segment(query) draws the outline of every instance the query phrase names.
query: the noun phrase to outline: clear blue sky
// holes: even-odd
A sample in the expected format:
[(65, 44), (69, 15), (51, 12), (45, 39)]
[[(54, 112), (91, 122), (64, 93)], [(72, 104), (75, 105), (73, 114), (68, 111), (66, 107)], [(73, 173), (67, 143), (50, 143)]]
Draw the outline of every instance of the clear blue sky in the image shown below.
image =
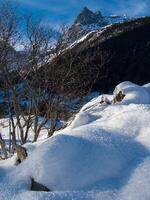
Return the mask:
[[(86, 6), (93, 10), (101, 10), (101, 11), (103, 15), (116, 14), (126, 14), (130, 16), (137, 16), (150, 15), (150, 0), (17, 0), (19, 2), (20, 6), (20, 11), (29, 14), (27, 13), (31, 13), (36, 17), (44, 17), (45, 21), (49, 23), (52, 26), (57, 26), (61, 23), (72, 23), (75, 18), (80, 11), (81, 11), (84, 6)], [(16, 0), (9, 0), (11, 1), (11, 2)]]

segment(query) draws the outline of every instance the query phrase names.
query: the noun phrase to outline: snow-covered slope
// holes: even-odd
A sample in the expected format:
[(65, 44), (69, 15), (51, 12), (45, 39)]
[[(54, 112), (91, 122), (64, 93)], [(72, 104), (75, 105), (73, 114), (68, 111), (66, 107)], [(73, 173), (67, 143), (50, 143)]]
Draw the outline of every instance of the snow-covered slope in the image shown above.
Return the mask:
[[(107, 101), (101, 103), (102, 96), (92, 100), (84, 106), (76, 116), (70, 126), (63, 130), (55, 133), (55, 135), (41, 143), (34, 144), (32, 151), (28, 150), (28, 157), (23, 163), (18, 166), (13, 166), (13, 162), (14, 158), (0, 162), (0, 199), (14, 200), (39, 199), (51, 199), (56, 200), (60, 199), (67, 200), (74, 199), (81, 200), (79, 199), (90, 200), (94, 199), (111, 200), (150, 200), (150, 127), (149, 123), (150, 115), (150, 84), (139, 86), (130, 82), (125, 82), (118, 85), (115, 90), (113, 95), (103, 95)], [(48, 187), (53, 192), (33, 192), (29, 191), (31, 183), (30, 178), (32, 177), (38, 182)], [(113, 103), (113, 98), (121, 91), (125, 96), (121, 102)]]
[(75, 41), (80, 39), (88, 33), (92, 31), (100, 30), (100, 29), (105, 27), (106, 26), (111, 24), (120, 23), (131, 20), (131, 19), (126, 16), (127, 15), (121, 16), (115, 15), (107, 16), (103, 16), (101, 12), (102, 11), (98, 11), (94, 12), (89, 9), (90, 8), (84, 7), (80, 14), (77, 17), (73, 24), (69, 29), (67, 34), (69, 39), (71, 43), (75, 42)]

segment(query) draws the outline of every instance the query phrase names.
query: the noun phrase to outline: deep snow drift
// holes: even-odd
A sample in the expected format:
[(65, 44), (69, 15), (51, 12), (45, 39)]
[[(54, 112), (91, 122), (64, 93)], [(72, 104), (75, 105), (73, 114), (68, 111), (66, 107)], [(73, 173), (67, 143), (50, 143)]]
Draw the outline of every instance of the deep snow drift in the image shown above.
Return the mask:
[[(114, 104), (101, 103), (102, 96), (97, 97), (85, 105), (76, 116), (71, 125), (64, 129), (55, 133), (54, 136), (39, 143), (27, 145), (29, 157), (18, 166), (14, 166), (14, 157), (5, 161), (0, 161), (0, 199), (14, 200), (39, 199), (51, 199), (55, 200), (60, 199), (67, 200), (74, 199), (78, 200), (83, 199), (122, 200), (142, 200), (150, 200), (150, 122), (150, 84), (139, 86), (130, 82), (125, 82), (118, 85), (115, 90), (113, 95), (104, 95), (111, 103), (114, 96), (121, 90), (125, 96), (122, 101)], [(30, 192), (31, 182), (31, 176), (38, 182), (49, 188), (52, 192)]]

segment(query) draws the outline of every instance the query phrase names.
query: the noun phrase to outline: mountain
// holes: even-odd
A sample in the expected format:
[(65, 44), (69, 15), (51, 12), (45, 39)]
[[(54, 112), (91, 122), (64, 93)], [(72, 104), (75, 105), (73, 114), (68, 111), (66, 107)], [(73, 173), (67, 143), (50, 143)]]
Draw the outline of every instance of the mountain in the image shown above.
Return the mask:
[(126, 80), (129, 80), (133, 82), (138, 84), (142, 84), (150, 82), (150, 38), (150, 17), (146, 17), (137, 19), (107, 26), (98, 30), (93, 31), (84, 36), (79, 40), (76, 41), (69, 49), (65, 51), (60, 55), (58, 59), (53, 61), (53, 66), (60, 68), (61, 72), (68, 66), (68, 62), (70, 54), (73, 59), (72, 66), (72, 74), (74, 74), (74, 80), (71, 76), (64, 84), (65, 91), (70, 91), (76, 90), (76, 96), (80, 95), (80, 91), (88, 92), (90, 88), (101, 91), (106, 92), (112, 91), (115, 85)]
[(103, 16), (101, 12), (99, 11), (94, 12), (89, 9), (86, 7), (85, 6), (79, 15), (78, 15), (73, 24), (70, 28), (68, 32), (68, 37), (70, 41), (70, 43), (75, 41), (75, 40), (79, 39), (84, 35), (91, 31), (97, 30), (108, 25), (113, 23), (117, 23), (122, 22), (128, 20), (128, 19), (126, 15), (122, 16), (113, 15), (109, 16)]
[(133, 18), (128, 17), (125, 13), (123, 16), (116, 15), (106, 16), (105, 19), (106, 20), (108, 24), (121, 23), (125, 21), (129, 21)]
[(74, 23), (74, 25), (78, 25), (79, 24), (84, 26), (84, 25), (86, 26), (96, 24), (100, 27), (107, 25), (107, 23), (104, 19), (104, 18), (101, 13), (100, 11), (94, 12), (93, 12), (86, 7), (84, 7), (80, 14), (77, 17)]

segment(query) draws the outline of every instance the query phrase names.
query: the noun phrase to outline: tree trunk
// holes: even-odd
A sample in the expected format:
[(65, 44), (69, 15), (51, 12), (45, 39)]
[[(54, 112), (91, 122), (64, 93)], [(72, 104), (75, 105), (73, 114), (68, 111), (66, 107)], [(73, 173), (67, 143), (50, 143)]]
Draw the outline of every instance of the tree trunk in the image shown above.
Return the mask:
[(33, 142), (36, 142), (39, 136), (40, 130), (38, 128), (34, 134), (34, 137)]
[(6, 147), (5, 142), (2, 138), (2, 135), (0, 133), (0, 144), (5, 158), (6, 160), (8, 157), (7, 151)]
[(57, 112), (55, 111), (54, 110), (51, 114), (51, 119), (50, 117), (51, 121), (51, 126), (49, 131), (48, 132), (48, 137), (51, 137), (53, 134), (56, 128)]

